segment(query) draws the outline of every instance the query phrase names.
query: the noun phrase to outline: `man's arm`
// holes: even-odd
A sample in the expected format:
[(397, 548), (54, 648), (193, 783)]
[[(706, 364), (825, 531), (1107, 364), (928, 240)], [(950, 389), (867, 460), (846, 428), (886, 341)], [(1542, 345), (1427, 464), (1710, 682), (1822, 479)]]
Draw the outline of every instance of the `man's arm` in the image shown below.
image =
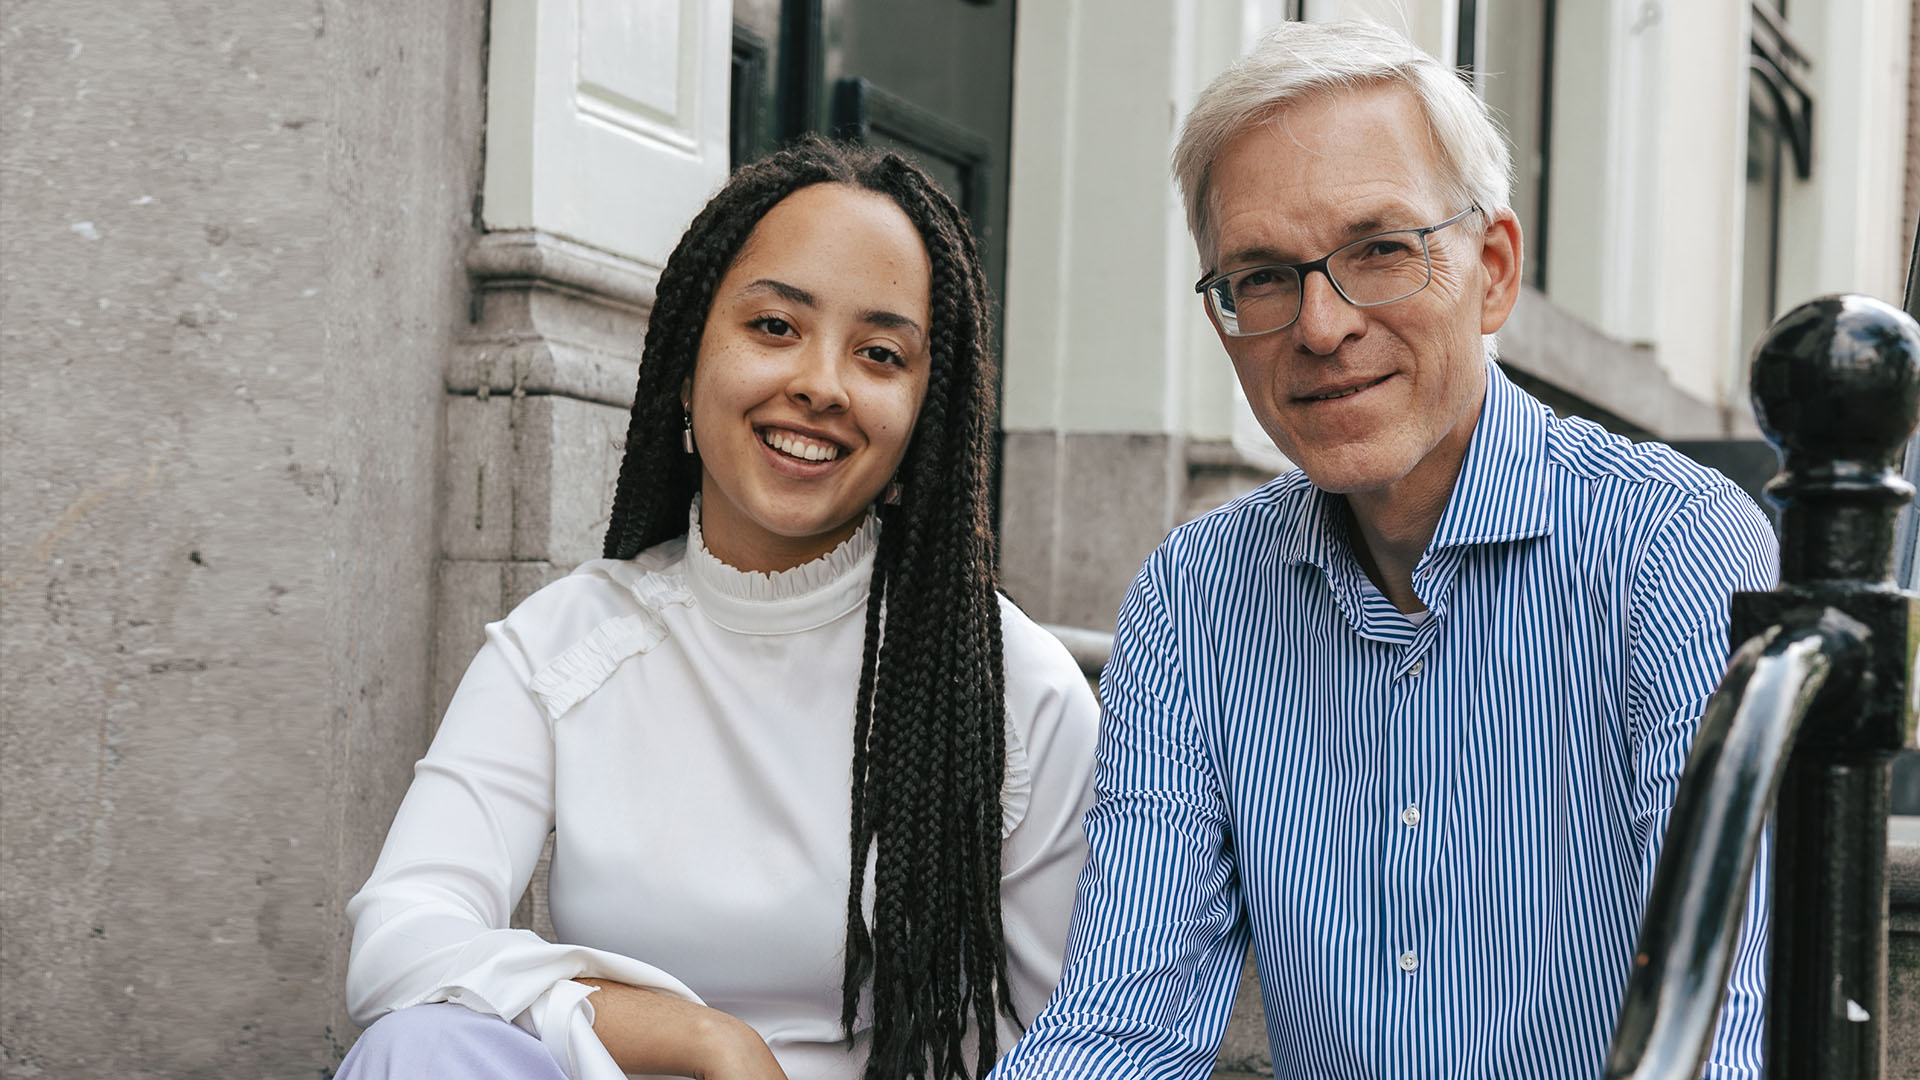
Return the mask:
[[(1633, 811), (1638, 829), (1642, 906), (1649, 892), (1681, 776), (1706, 702), (1717, 686), (1729, 656), (1729, 601), (1733, 591), (1771, 589), (1777, 572), (1777, 546), (1768, 523), (1751, 501), (1729, 483), (1695, 495), (1663, 525), (1635, 574), (1631, 600), (1627, 710), (1633, 762)], [(1770, 851), (1764, 841), (1756, 863), (1726, 997), (1704, 1080), (1743, 1080), (1760, 1076), (1766, 978)]]
[(1079, 881), (1062, 982), (1026, 1035), (993, 1073), (1000, 1080), (1052, 1078), (1203, 1078), (1210, 1072), (1237, 985), (1247, 939), (1221, 781), (1196, 729), (1188, 688), (1162, 589), (1165, 548), (1141, 570), (1121, 610), (1112, 657), (1102, 679), (1103, 704), (1095, 776), (1095, 801), (1085, 820), (1090, 856)]

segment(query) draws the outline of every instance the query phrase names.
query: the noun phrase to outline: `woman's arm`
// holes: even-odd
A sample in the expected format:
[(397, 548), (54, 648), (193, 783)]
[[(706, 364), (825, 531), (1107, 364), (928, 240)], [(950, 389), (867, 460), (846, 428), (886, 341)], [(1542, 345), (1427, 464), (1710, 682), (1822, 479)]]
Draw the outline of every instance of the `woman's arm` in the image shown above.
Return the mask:
[(718, 1010), (651, 990), (601, 979), (585, 978), (575, 980), (596, 989), (590, 1000), (594, 1013), (593, 1030), (619, 1067), (629, 1073), (693, 1077), (699, 1080), (786, 1080), (786, 1076), (759, 1033), (741, 1020)]
[(346, 908), (354, 930), (347, 980), (348, 1010), (362, 1025), (389, 1011), (429, 1002), (450, 1001), (518, 1023), (538, 1035), (561, 1067), (578, 1080), (617, 1080), (621, 1075), (591, 1026), (590, 988), (572, 980), (585, 975), (653, 989), (658, 997), (698, 998), (670, 975), (632, 958), (599, 950), (544, 941), (530, 931), (507, 929), (512, 908), (524, 890), (554, 818), (554, 750), (546, 713), (530, 692), (529, 649), (515, 632), (517, 616), (488, 627), (486, 643), (463, 680), (394, 820), (371, 878)]

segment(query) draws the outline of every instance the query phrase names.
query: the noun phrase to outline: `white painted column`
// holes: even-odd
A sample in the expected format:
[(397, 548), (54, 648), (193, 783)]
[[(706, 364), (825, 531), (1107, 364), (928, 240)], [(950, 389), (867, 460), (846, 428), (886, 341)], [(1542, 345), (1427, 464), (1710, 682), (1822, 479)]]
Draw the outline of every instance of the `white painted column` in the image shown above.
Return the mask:
[(1002, 574), (1015, 599), (1043, 618), (1096, 628), (1109, 625), (1125, 587), (1144, 556), (1186, 512), (1189, 443), (1195, 437), (1227, 445), (1235, 430), (1232, 373), (1191, 288), (1199, 269), (1168, 163), (1179, 124), (1197, 90), (1240, 53), (1245, 7), (1202, 0), (1142, 0), (1120, 17), (1093, 0), (1033, 0), (1018, 9), (1005, 323), (1003, 422), (1007, 434), (1002, 481)]
[(1660, 116), (1657, 282), (1658, 304), (1655, 338), (1659, 360), (1679, 387), (1731, 410), (1744, 410), (1739, 334), (1747, 125), (1749, 89), (1750, 10), (1746, 4), (1668, 4), (1657, 7), (1665, 26), (1662, 69), (1667, 89), (1656, 107)]

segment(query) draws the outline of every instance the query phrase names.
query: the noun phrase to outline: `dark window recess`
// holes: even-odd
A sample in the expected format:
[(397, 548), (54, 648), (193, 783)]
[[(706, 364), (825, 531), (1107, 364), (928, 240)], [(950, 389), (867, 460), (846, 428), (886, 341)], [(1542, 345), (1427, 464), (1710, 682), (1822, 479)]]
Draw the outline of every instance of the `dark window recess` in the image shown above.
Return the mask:
[(1782, 14), (1766, 0), (1752, 0), (1753, 32), (1750, 57), (1750, 70), (1760, 90), (1769, 98), (1773, 108), (1772, 119), (1791, 150), (1797, 178), (1810, 179), (1813, 167), (1812, 129), (1814, 102), (1810, 89), (1813, 63), (1808, 52), (1794, 40)]
[(980, 233), (988, 223), (992, 186), (989, 170), (991, 147), (983, 137), (882, 89), (862, 77), (842, 78), (835, 89), (832, 128), (834, 136), (898, 150), (920, 163), (957, 202)]
[(1456, 67), (1469, 76), (1476, 67), (1476, 48), (1478, 0), (1459, 0), (1457, 16), (1457, 44)]
[(1781, 260), (1781, 205), (1788, 184), (1787, 163), (1791, 161), (1794, 178), (1809, 180), (1813, 167), (1812, 131), (1814, 100), (1810, 91), (1812, 62), (1808, 52), (1794, 39), (1779, 8), (1765, 0), (1752, 0), (1753, 24), (1750, 57), (1750, 108), (1747, 152), (1741, 318), (1742, 348), (1751, 350), (1779, 309), (1778, 277)]
[(1514, 182), (1510, 201), (1526, 242), (1525, 281), (1538, 289), (1546, 290), (1547, 232), (1554, 66), (1555, 0), (1517, 0), (1490, 8), (1480, 0), (1460, 0), (1458, 64), (1473, 71), (1472, 80), (1507, 134), (1513, 157)]
[(764, 155), (772, 141), (766, 106), (769, 90), (767, 84), (771, 53), (765, 40), (751, 29), (736, 24), (733, 32), (730, 80), (729, 142), (730, 170)]

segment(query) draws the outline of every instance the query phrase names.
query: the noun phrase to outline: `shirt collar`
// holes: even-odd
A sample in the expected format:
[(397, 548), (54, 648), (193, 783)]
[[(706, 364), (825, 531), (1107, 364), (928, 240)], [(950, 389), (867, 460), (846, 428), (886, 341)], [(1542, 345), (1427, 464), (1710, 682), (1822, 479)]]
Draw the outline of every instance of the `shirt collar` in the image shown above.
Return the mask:
[(1485, 399), (1460, 473), (1427, 551), (1431, 553), (1450, 547), (1504, 542), (1551, 534), (1547, 440), (1549, 417), (1547, 408), (1510, 381), (1495, 363), (1488, 362)]

